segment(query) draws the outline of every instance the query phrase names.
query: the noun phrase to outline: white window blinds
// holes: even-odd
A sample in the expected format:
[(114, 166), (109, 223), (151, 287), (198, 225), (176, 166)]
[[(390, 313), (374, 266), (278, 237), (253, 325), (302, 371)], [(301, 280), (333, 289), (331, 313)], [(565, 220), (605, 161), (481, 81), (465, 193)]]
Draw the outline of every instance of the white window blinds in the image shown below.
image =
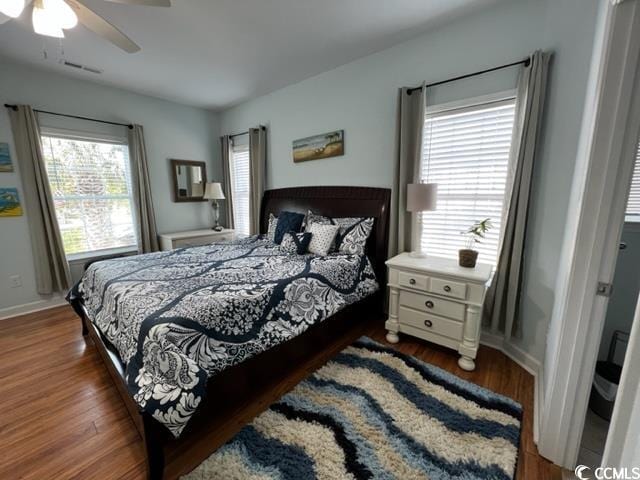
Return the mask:
[(232, 149), (232, 153), (230, 161), (231, 165), (231, 178), (233, 193), (233, 205), (234, 227), (237, 234), (250, 235), (249, 200), (250, 185), (249, 176), (249, 149), (248, 145), (234, 145)]
[(48, 177), (65, 251), (68, 256), (130, 247), (134, 249), (137, 243), (133, 217), (133, 205), (128, 148), (126, 144), (73, 137), (73, 138), (44, 135), (41, 138)]
[(627, 216), (640, 216), (640, 143), (637, 150), (631, 186), (627, 203), (626, 212)]
[(422, 249), (429, 254), (457, 259), (459, 249), (465, 248), (465, 237), (460, 234), (476, 222), (490, 217), (493, 227), (483, 241), (473, 247), (479, 251), (479, 262), (496, 265), (501, 230), (511, 140), (514, 121), (515, 99), (511, 98), (502, 101), (463, 107), (436, 113), (427, 113), (424, 128), (423, 156), (421, 166), (422, 182), (438, 183), (437, 210), (424, 212), (419, 217)]

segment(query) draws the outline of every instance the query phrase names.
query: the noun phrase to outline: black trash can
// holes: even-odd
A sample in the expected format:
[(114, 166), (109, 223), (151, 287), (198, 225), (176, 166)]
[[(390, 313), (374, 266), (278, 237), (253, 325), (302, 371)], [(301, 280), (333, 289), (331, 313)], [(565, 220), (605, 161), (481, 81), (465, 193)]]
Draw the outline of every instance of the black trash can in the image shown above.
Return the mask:
[(590, 409), (598, 415), (608, 421), (611, 419), (618, 387), (621, 375), (622, 367), (610, 361), (598, 361), (596, 367), (589, 403)]

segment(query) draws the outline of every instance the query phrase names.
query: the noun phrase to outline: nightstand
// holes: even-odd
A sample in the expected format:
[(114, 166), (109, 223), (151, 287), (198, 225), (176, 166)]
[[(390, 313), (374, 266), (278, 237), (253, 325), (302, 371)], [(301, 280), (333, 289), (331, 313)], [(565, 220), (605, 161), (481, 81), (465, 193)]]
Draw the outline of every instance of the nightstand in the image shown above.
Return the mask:
[(192, 246), (199, 246), (222, 241), (233, 240), (235, 236), (233, 229), (224, 229), (220, 231), (216, 231), (212, 229), (204, 229), (200, 230), (196, 230), (163, 234), (159, 235), (160, 249), (163, 251)]
[(486, 292), (492, 273), (492, 266), (478, 263), (474, 269), (460, 267), (457, 261), (438, 257), (413, 258), (406, 252), (389, 259), (386, 263), (389, 273), (389, 315), (385, 325), (388, 332), (386, 339), (393, 344), (399, 341), (399, 333), (408, 334), (458, 351), (461, 356), (457, 362), (462, 369), (470, 371), (475, 369), (475, 360), (479, 344), (482, 310)]

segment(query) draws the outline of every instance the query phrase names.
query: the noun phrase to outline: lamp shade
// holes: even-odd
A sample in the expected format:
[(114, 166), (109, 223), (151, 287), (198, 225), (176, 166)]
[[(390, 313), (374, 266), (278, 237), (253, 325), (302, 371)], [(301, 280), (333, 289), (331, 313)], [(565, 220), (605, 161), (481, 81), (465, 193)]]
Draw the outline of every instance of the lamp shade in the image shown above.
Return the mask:
[(423, 184), (421, 183), (407, 184), (407, 212), (419, 212), (431, 210), (435, 210), (437, 203), (437, 184), (433, 183), (429, 183)]
[(205, 189), (203, 199), (212, 199), (216, 200), (225, 199), (225, 195), (224, 194), (220, 182), (215, 182), (211, 183), (207, 183)]

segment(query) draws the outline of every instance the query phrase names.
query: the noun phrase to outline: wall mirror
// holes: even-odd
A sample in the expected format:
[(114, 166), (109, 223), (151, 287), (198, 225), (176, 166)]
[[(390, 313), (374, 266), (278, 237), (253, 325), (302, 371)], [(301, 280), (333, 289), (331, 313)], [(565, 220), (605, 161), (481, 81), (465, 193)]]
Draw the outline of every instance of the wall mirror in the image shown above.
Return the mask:
[(175, 202), (193, 202), (206, 201), (203, 197), (206, 183), (206, 166), (205, 162), (185, 160), (171, 159), (171, 166), (173, 181), (173, 193)]

